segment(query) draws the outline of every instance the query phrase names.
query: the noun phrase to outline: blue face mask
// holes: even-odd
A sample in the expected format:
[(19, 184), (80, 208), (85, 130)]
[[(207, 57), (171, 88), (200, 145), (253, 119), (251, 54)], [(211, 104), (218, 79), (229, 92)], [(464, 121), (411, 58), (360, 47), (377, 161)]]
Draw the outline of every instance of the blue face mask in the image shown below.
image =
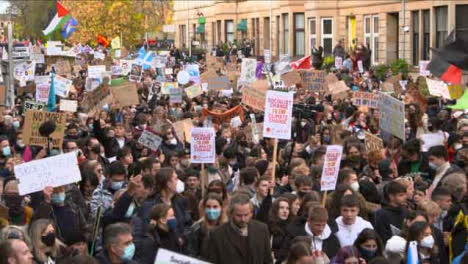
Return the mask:
[(205, 214), (208, 220), (215, 221), (219, 218), (221, 213), (221, 209), (217, 209), (207, 208), (205, 210)]
[(177, 220), (178, 219), (175, 218), (167, 220), (167, 224), (170, 230), (175, 230), (177, 227)]
[(65, 200), (66, 196), (65, 192), (60, 192), (62, 193), (53, 193), (51, 196), (51, 202), (56, 205), (59, 204), (63, 204)]
[(121, 260), (125, 261), (129, 261), (132, 260), (135, 252), (135, 247), (134, 243), (132, 243), (125, 248), (123, 253), (121, 257)]
[(360, 250), (364, 258), (369, 259), (371, 259), (375, 257), (377, 252), (377, 249), (374, 249), (372, 250), (361, 247)]
[(92, 123), (88, 125), (89, 130), (92, 131), (94, 128), (94, 123), (93, 125)]
[(126, 214), (125, 213), (125, 218), (130, 218), (133, 214), (135, 208), (135, 204), (133, 201), (128, 208)]
[(12, 124), (15, 130), (19, 130), (18, 129), (20, 126), (20, 122), (18, 121), (13, 121), (13, 123)]
[(111, 181), (110, 186), (111, 189), (115, 191), (117, 191), (121, 189), (122, 189), (124, 182), (125, 181)]
[(8, 145), (7, 147), (2, 148), (2, 152), (3, 156), (10, 156), (11, 154), (11, 149)]

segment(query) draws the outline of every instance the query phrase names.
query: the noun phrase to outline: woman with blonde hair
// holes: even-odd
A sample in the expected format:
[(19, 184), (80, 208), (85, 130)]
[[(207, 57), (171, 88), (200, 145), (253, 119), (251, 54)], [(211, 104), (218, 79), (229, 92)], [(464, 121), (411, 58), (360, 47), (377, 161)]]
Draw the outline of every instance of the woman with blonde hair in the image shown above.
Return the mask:
[(31, 239), (32, 249), (35, 263), (50, 263), (50, 260), (55, 261), (57, 258), (62, 257), (62, 254), (66, 246), (58, 239), (56, 233), (56, 229), (54, 225), (52, 220), (48, 219), (38, 219), (31, 224), (29, 231), (29, 235)]
[(0, 242), (7, 241), (5, 240), (12, 239), (18, 239), (23, 240), (29, 247), (30, 245), (30, 241), (29, 237), (23, 228), (19, 226), (13, 225), (8, 225), (1, 229), (0, 236)]

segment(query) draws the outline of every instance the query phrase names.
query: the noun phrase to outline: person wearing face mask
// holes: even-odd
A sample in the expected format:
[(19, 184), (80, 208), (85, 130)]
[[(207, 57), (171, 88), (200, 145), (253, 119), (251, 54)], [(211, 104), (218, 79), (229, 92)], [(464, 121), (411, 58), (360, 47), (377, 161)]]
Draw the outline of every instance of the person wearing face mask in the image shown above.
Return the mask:
[(136, 247), (133, 241), (131, 226), (125, 223), (118, 223), (107, 226), (104, 231), (104, 245), (105, 249), (96, 255), (95, 257), (99, 262), (101, 264), (133, 264), (140, 263), (133, 260), (135, 255)]
[(451, 173), (456, 172), (461, 170), (457, 165), (451, 164), (448, 160), (448, 153), (444, 146), (435, 146), (430, 148), (428, 154), (429, 165), (436, 173), (434, 178), (429, 188), (429, 192), (431, 192), (439, 186), (441, 181), (446, 176)]
[(185, 235), (187, 239), (187, 246), (186, 248), (189, 255), (198, 258), (201, 256), (202, 244), (204, 240), (214, 228), (218, 227), (223, 223), (227, 222), (227, 218), (224, 211), (223, 207), (223, 203), (222, 196), (216, 193), (208, 193), (202, 202), (201, 206), (202, 212), (203, 217), (192, 225)]
[(13, 153), (13, 149), (10, 146), (9, 140), (7, 138), (1, 137), (0, 140), (0, 168), (5, 164), (6, 158), (11, 156), (15, 153)]
[(357, 141), (351, 141), (347, 144), (345, 144), (345, 151), (346, 157), (342, 162), (342, 167), (346, 166), (349, 167), (353, 168), (357, 173), (361, 173), (366, 165), (366, 160), (362, 157), (363, 147), (361, 143)]
[(24, 226), (30, 223), (32, 218), (33, 212), (32, 208), (26, 205), (25, 206), (24, 197), (19, 195), (18, 183), (16, 179), (12, 177), (5, 179), (2, 197), (3, 204), (8, 208), (8, 214), (6, 218), (0, 216), (0, 227), (2, 227), (10, 224), (11, 225)]
[[(417, 241), (418, 255), (418, 259), (420, 264), (440, 264), (439, 253), (439, 248), (435, 245), (435, 241), (432, 233), (432, 229), (430, 224), (426, 222), (415, 222), (409, 227), (406, 239), (408, 241)], [(408, 242), (406, 248), (406, 252), (407, 254), (409, 244)]]
[(66, 241), (72, 237), (76, 232), (80, 232), (86, 236), (88, 236), (89, 232), (84, 214), (79, 210), (72, 206), (70, 201), (66, 200), (65, 186), (53, 187), (46, 187), (43, 191), (43, 201), (34, 212), (32, 220), (46, 218), (53, 220), (57, 229), (57, 237), (60, 237), (64, 241)]
[(39, 219), (34, 221), (33, 221), (29, 229), (29, 237), (31, 238), (32, 250), (33, 255), (35, 263), (45, 264), (52, 263), (63, 256), (65, 249), (64, 243), (57, 238), (56, 229), (52, 220), (48, 219)]
[(374, 258), (383, 256), (383, 245), (377, 233), (372, 229), (366, 228), (360, 233), (354, 243), (354, 247), (358, 249), (361, 254), (362, 258), (368, 263), (374, 259)]
[(179, 235), (177, 233), (177, 220), (174, 215), (174, 210), (168, 204), (157, 204), (151, 209), (150, 218), (150, 224), (148, 230), (142, 239), (138, 241), (136, 245), (135, 260), (141, 264), (153, 264), (159, 248), (161, 248), (180, 253), (184, 252)]

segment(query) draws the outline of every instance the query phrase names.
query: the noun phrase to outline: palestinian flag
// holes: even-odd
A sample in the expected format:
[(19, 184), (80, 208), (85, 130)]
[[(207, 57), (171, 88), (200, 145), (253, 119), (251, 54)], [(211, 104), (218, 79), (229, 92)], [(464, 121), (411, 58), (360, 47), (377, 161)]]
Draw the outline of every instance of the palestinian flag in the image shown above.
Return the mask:
[(57, 30), (62, 28), (62, 25), (68, 21), (71, 17), (71, 16), (67, 10), (61, 5), (59, 1), (57, 1), (56, 4), (57, 13), (56, 14), (47, 27), (43, 32), (46, 36)]
[(99, 34), (97, 37), (97, 43), (103, 45), (105, 47), (106, 47), (110, 44), (110, 40), (106, 37)]
[(444, 59), (435, 51), (434, 51), (432, 59), (428, 65), (427, 68), (432, 74), (438, 77), (445, 82), (452, 84), (460, 84), (462, 77), (462, 70), (458, 67), (448, 62)]

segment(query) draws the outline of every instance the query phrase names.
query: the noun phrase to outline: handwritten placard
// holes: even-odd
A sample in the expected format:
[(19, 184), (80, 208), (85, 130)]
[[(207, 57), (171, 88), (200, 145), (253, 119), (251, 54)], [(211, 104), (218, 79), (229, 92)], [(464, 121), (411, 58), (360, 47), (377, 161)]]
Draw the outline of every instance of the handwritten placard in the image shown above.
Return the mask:
[(325, 78), (326, 74), (325, 71), (317, 70), (310, 70), (308, 71), (303, 71), (302, 73), (302, 77), (303, 87), (309, 90), (316, 91), (320, 91), (325, 90)]
[(426, 80), (428, 89), (430, 94), (434, 96), (438, 96), (451, 100), (450, 91), (449, 93), (448, 85), (442, 81), (437, 80), (433, 80), (428, 78)]
[(368, 153), (375, 150), (380, 150), (384, 148), (383, 141), (382, 139), (375, 135), (366, 131), (364, 132), (365, 136), (365, 146), (366, 150)]
[(395, 136), (405, 141), (405, 122), (404, 124), (405, 116), (405, 107), (403, 102), (389, 95), (380, 92), (379, 111), (380, 115), (379, 119), (380, 129), (390, 133)]
[(423, 60), (421, 61), (419, 61), (419, 75), (423, 76), (425, 77), (430, 75), (430, 71), (427, 70), (427, 67), (430, 62), (431, 61)]
[(208, 79), (208, 88), (211, 90), (219, 91), (220, 90), (225, 90), (229, 89), (229, 81), (226, 76), (217, 76), (219, 77), (215, 77)]
[(196, 84), (198, 85), (193, 85), (185, 89), (185, 91), (187, 95), (190, 99), (192, 99), (202, 94), (202, 88), (200, 84)]
[(77, 110), (78, 104), (76, 100), (69, 100), (61, 99), (60, 102), (60, 111), (71, 112), (76, 112)]
[(364, 92), (356, 91), (358, 92), (353, 92), (352, 95), (353, 104), (357, 106), (364, 106), (375, 109), (378, 108), (379, 94), (374, 93)]
[(339, 145), (328, 145), (327, 148), (321, 178), (321, 191), (335, 190), (339, 171), (341, 160), (342, 155), (343, 147)]
[(138, 140), (139, 143), (146, 147), (147, 147), (153, 151), (157, 151), (162, 141), (162, 138), (159, 136), (147, 130), (144, 130)]
[(170, 93), (170, 89), (179, 87), (177, 82), (162, 82), (161, 85), (161, 93), (164, 94), (169, 95)]
[(182, 89), (180, 88), (171, 88), (170, 91), (170, 98), (169, 100), (170, 104), (181, 103), (182, 103)]
[(68, 97), (72, 84), (72, 80), (70, 80), (58, 75), (57, 74), (54, 78), (54, 82), (56, 95), (60, 96), (61, 97)]
[(242, 60), (241, 67), (241, 73), (240, 80), (245, 83), (250, 83), (256, 80), (256, 71), (257, 61), (254, 59), (243, 58)]
[(51, 140), (51, 147), (61, 149), (63, 141), (64, 133), (66, 126), (66, 114), (64, 113), (44, 112), (46, 111), (29, 110), (25, 115), (25, 122), (23, 132), (23, 139), (26, 144), (38, 146), (47, 146), (47, 138), (40, 135), (39, 131), (39, 127), (46, 121), (51, 120), (55, 122), (56, 128), (54, 132), (50, 136)]
[(18, 187), (20, 195), (25, 195), (43, 190), (44, 188), (49, 186), (53, 187), (64, 186), (64, 185), (81, 181), (81, 174), (78, 165), (76, 152), (68, 153), (20, 164), (14, 166), (15, 177), (17, 178), (19, 183)]
[(263, 133), (264, 137), (283, 139), (289, 140), (291, 137), (292, 109), (293, 103), (293, 93), (288, 93), (269, 90), (266, 95), (265, 117), (264, 122)]
[(285, 85), (285, 86), (289, 87), (296, 84), (301, 83), (301, 75), (296, 71), (290, 71), (292, 72), (285, 73), (281, 75), (281, 79), (282, 79)]
[(210, 263), (202, 261), (198, 259), (190, 257), (171, 251), (167, 250), (163, 248), (161, 248), (157, 251), (157, 255), (154, 264), (169, 264), (173, 263), (188, 264), (210, 264)]
[(47, 106), (43, 103), (31, 101), (25, 101), (23, 107), (23, 114), (30, 110), (44, 110), (46, 107)]
[(215, 163), (215, 133), (214, 128), (205, 128), (195, 127), (190, 130), (191, 138), (191, 163)]
[(48, 102), (48, 98), (50, 86), (50, 77), (48, 76), (37, 76), (35, 77), (36, 91), (36, 102), (41, 102), (46, 103)]
[(244, 86), (243, 90), (242, 91), (242, 103), (251, 107), (258, 110), (264, 111), (265, 109), (265, 103), (266, 93), (268, 89), (268, 82), (265, 80), (257, 80), (252, 83), (248, 85)]
[(114, 96), (114, 98), (118, 106), (121, 108), (126, 106), (137, 105), (139, 104), (138, 94), (137, 91), (137, 87), (132, 83), (128, 83), (126, 84), (112, 87), (112, 92)]

